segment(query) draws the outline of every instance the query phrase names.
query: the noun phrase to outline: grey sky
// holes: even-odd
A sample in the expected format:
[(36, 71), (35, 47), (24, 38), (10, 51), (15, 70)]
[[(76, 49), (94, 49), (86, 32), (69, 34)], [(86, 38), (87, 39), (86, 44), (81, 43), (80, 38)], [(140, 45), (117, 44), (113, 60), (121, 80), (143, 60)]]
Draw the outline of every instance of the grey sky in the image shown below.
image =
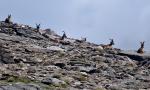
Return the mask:
[(42, 24), (42, 28), (50, 28), (60, 34), (62, 33), (62, 30), (66, 31), (66, 32), (69, 36), (74, 38), (87, 37), (89, 41), (97, 43), (97, 44), (102, 43), (107, 43), (109, 42), (109, 38), (114, 38), (116, 42), (115, 48), (116, 47), (118, 47), (124, 49), (137, 49), (139, 45), (139, 42), (144, 40), (146, 43), (145, 48), (150, 51), (150, 35), (149, 37), (150, 31), (150, 0), (0, 0), (0, 12), (1, 10), (0, 16), (0, 20), (3, 20), (8, 14), (12, 14), (13, 18), (14, 21), (19, 23), (28, 24), (34, 26), (35, 26), (35, 23), (40, 23)]

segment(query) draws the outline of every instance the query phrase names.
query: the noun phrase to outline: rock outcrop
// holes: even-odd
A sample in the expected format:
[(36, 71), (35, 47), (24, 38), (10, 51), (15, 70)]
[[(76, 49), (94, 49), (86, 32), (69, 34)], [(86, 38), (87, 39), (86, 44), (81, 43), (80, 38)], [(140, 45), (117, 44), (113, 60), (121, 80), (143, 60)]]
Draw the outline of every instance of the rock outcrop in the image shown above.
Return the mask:
[(84, 41), (85, 42), (79, 42), (79, 40), (70, 38), (65, 38), (63, 41), (60, 36), (50, 29), (42, 30), (38, 32), (35, 28), (25, 25), (14, 23), (10, 23), (0, 22), (0, 90), (129, 90), (127, 89), (136, 90), (146, 90), (150, 89), (150, 54), (137, 54), (136, 52), (124, 51), (116, 48), (108, 49), (104, 49), (99, 45)]

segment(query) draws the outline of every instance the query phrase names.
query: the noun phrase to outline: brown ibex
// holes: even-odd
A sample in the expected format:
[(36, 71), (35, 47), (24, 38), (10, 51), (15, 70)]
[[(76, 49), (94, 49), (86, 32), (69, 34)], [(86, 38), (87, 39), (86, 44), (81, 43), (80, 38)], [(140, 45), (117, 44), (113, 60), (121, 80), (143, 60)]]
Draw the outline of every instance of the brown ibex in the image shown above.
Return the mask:
[(106, 45), (102, 45), (102, 46), (104, 49), (107, 48), (112, 48), (113, 44), (114, 46), (115, 44), (113, 39), (110, 39), (110, 43)]
[(140, 42), (141, 46), (137, 51), (137, 53), (142, 54), (144, 53), (144, 43), (146, 42)]

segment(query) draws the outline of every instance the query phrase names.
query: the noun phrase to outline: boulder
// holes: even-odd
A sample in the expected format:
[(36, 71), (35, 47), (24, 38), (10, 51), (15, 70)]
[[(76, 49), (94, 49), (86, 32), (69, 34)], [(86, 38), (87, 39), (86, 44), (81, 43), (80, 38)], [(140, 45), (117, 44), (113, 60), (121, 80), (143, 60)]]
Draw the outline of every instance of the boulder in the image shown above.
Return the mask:
[(15, 29), (16, 35), (27, 37), (35, 39), (40, 40), (44, 39), (42, 35), (39, 35), (41, 34), (33, 30), (27, 29)]
[(56, 78), (53, 78), (50, 77), (43, 79), (41, 82), (48, 85), (53, 84), (54, 85), (65, 84), (65, 82)]
[(43, 89), (36, 85), (32, 84), (13, 84), (11, 85), (0, 85), (0, 90), (43, 90)]

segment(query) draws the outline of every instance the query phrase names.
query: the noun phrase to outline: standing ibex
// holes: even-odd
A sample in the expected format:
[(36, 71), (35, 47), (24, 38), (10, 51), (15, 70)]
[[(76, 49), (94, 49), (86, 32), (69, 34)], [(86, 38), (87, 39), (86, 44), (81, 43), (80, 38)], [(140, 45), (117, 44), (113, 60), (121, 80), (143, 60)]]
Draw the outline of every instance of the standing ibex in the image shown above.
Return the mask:
[(84, 39), (82, 36), (81, 40), (82, 42), (86, 42), (87, 38), (85, 37)]
[(41, 24), (36, 24), (36, 29), (39, 31), (41, 27)]
[(141, 43), (141, 47), (137, 50), (137, 53), (142, 54), (144, 53), (144, 43), (146, 42), (139, 42)]
[(101, 46), (105, 49), (106, 48), (113, 48), (111, 47), (115, 44), (113, 39), (110, 39), (110, 44), (104, 45)]
[(11, 23), (11, 14), (9, 15), (8, 16), (5, 20), (5, 23)]
[(63, 30), (63, 36), (62, 34), (61, 40), (65, 40), (63, 39), (67, 38), (66, 34)]
[(36, 24), (36, 28), (37, 32), (39, 32), (41, 25), (40, 24)]

